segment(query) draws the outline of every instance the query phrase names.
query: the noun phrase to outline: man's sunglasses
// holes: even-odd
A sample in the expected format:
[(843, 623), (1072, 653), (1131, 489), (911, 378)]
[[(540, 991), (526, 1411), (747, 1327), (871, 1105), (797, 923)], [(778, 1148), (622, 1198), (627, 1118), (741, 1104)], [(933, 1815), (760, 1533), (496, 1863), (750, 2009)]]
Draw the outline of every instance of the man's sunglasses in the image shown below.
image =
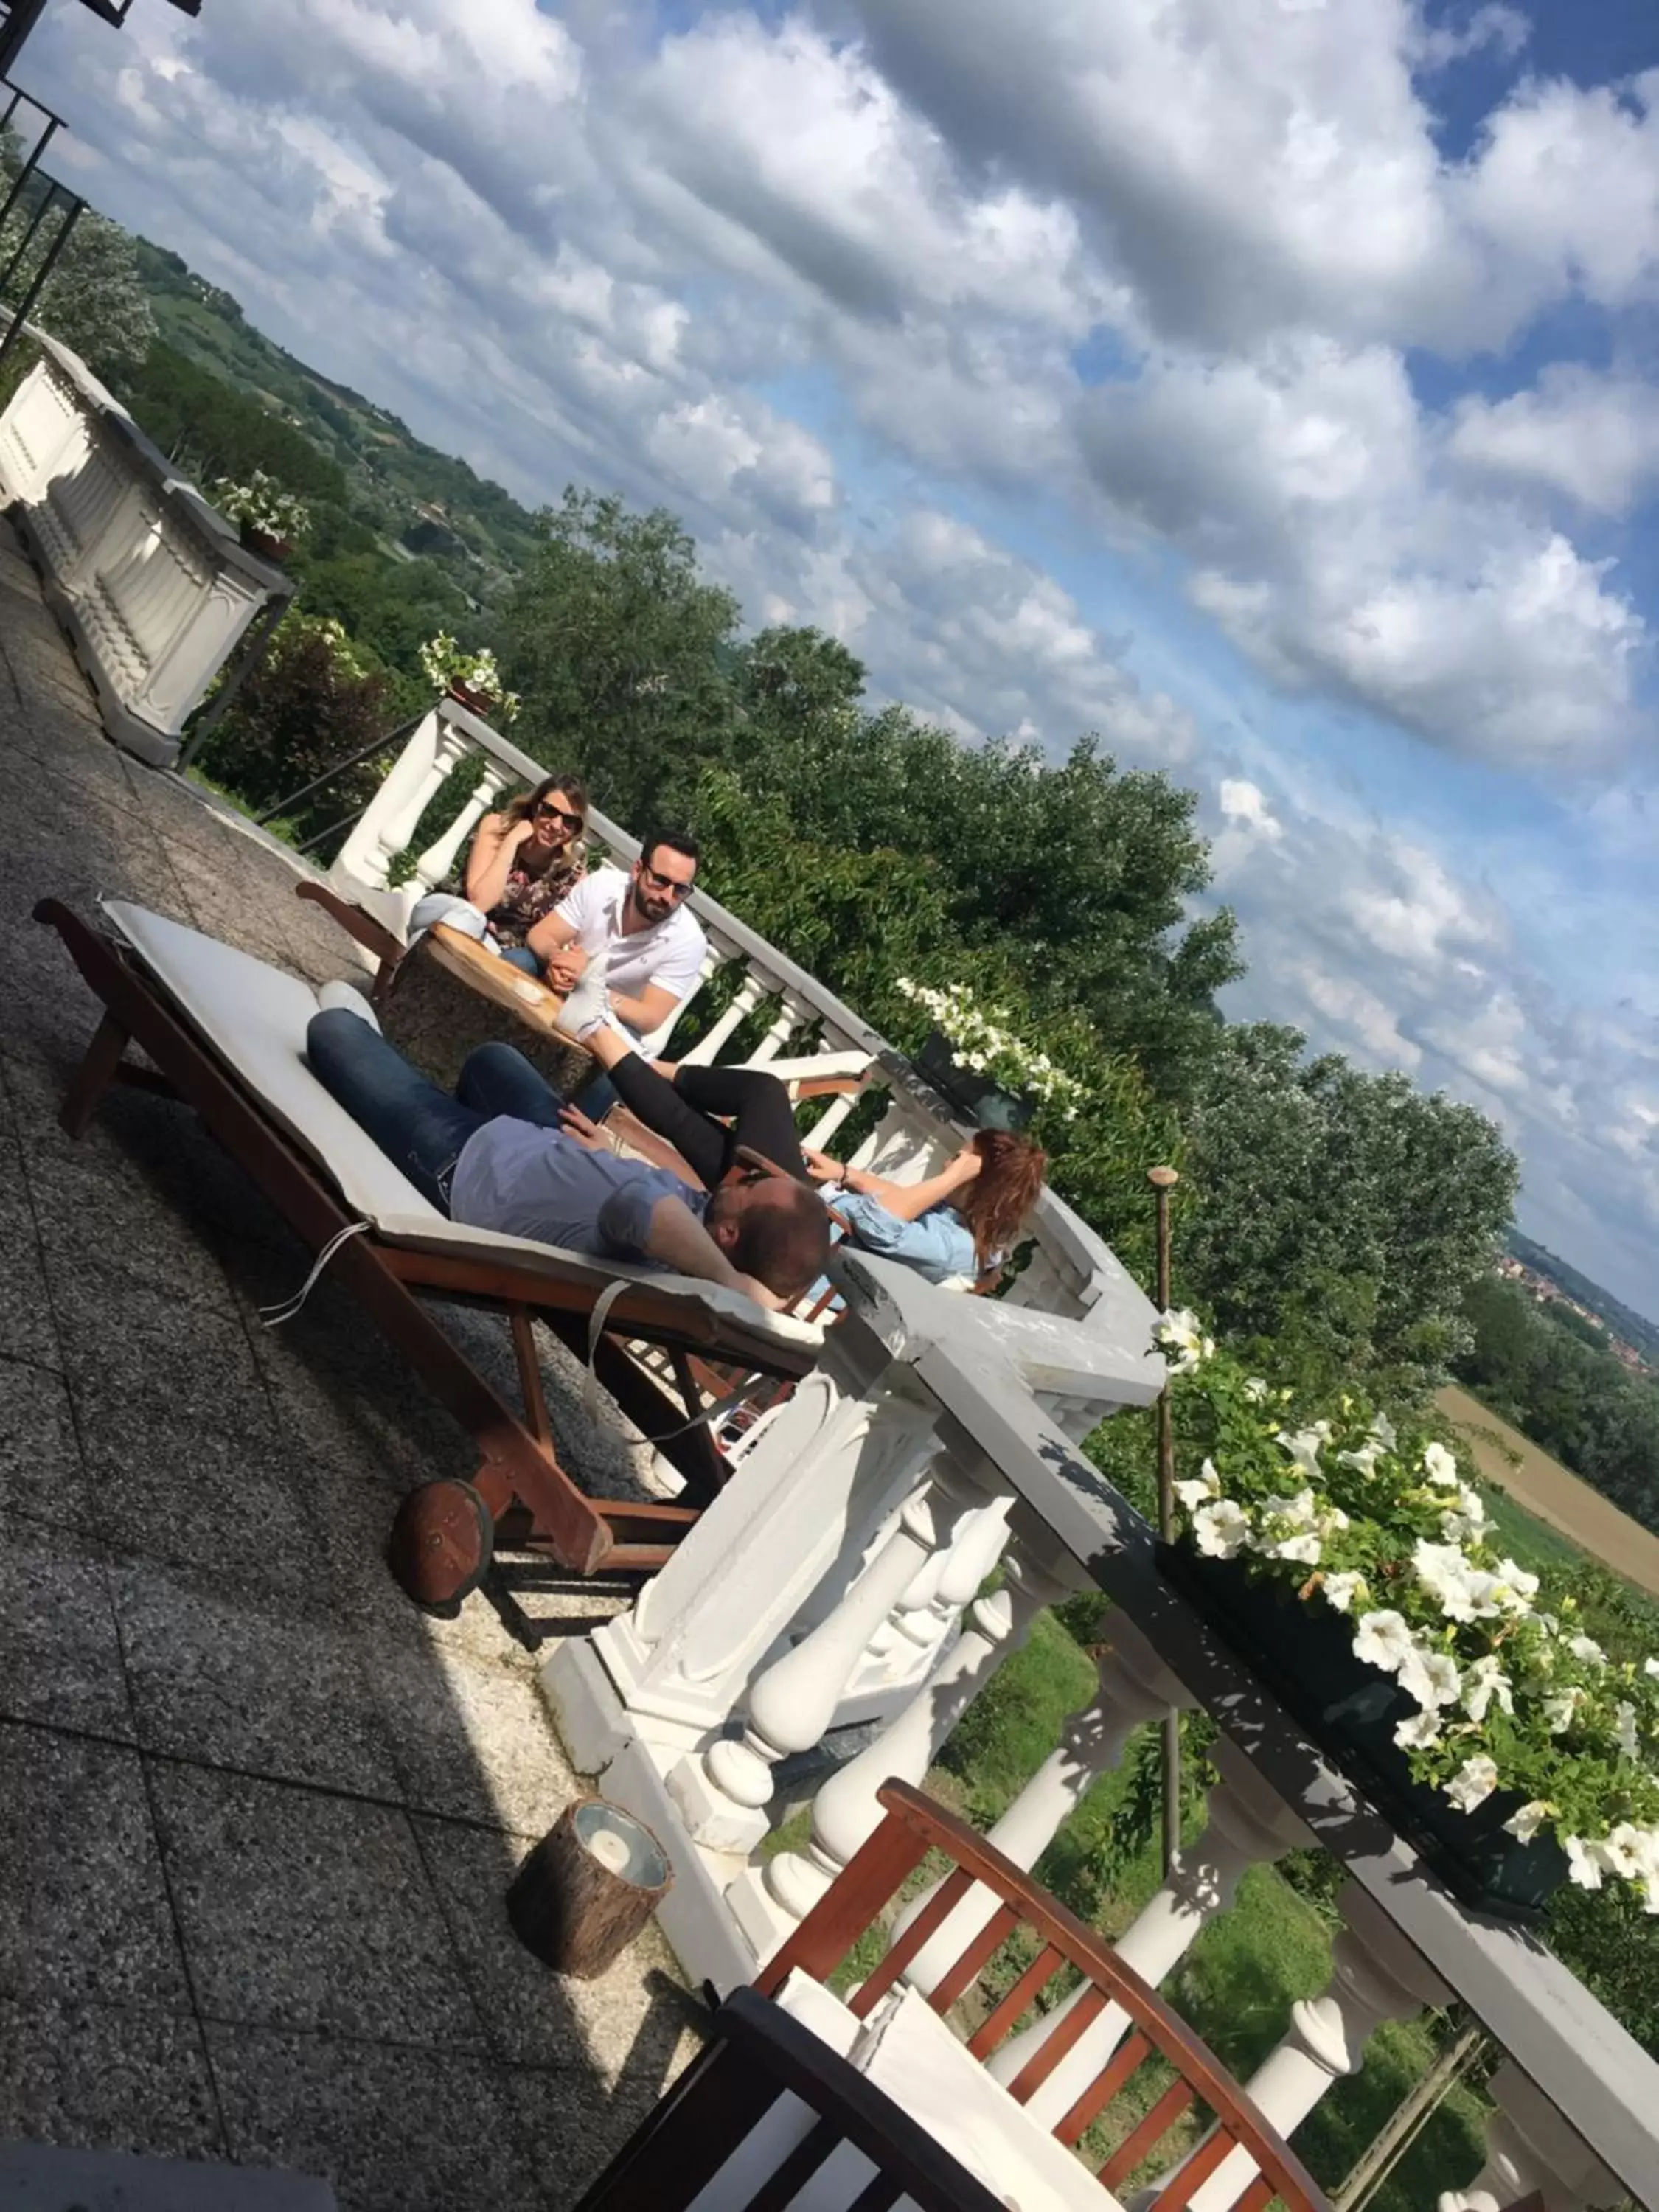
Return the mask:
[(641, 861), (640, 865), (641, 877), (650, 887), (660, 894), (679, 899), (689, 896), (693, 887), (690, 883), (678, 881), (664, 875)]
[(545, 800), (537, 804), (536, 813), (538, 818), (556, 819), (573, 835), (580, 832), (585, 827), (584, 818), (580, 815), (569, 812)]

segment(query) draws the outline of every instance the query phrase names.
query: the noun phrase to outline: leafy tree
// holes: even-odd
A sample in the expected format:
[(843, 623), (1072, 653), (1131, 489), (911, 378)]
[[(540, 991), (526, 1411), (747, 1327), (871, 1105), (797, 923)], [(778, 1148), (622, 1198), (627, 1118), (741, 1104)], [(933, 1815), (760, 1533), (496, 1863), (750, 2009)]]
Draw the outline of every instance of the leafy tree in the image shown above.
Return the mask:
[(732, 702), (720, 655), (735, 633), (740, 610), (732, 596), (701, 578), (694, 541), (665, 510), (633, 514), (619, 500), (569, 487), (560, 507), (543, 514), (540, 550), (504, 611), (500, 643), (507, 681), (525, 699), (518, 739), (535, 757), (574, 762), (586, 771), (602, 807), (627, 822), (642, 823), (655, 812), (685, 763), (725, 756)]
[(167, 344), (157, 342), (140, 365), (119, 379), (119, 394), (148, 434), (187, 476), (204, 484), (224, 477), (242, 482), (258, 468), (314, 507), (343, 507), (348, 494), (341, 467), (303, 434), (252, 398), (199, 368)]
[[(258, 808), (268, 808), (386, 734), (392, 718), (390, 680), (383, 671), (366, 671), (337, 625), (290, 611), (279, 625), (264, 659), (256, 666), (203, 748), (202, 767)], [(335, 781), (305, 809), (295, 826), (313, 833), (367, 802), (391, 768), (395, 755), (390, 750)]]
[(1279, 1368), (1299, 1361), (1309, 1382), (1380, 1370), (1407, 1391), (1429, 1387), (1469, 1341), (1463, 1301), (1489, 1267), (1518, 1185), (1518, 1164), (1490, 1120), (1441, 1094), (1425, 1096), (1401, 1074), (1366, 1075), (1336, 1054), (1305, 1060), (1299, 1033), (1264, 1024), (1226, 1029), (1188, 1121), (1188, 1198), (1177, 1247), (1179, 1296), (1205, 1304), (1220, 1329), (1240, 1340), (1278, 1340)]

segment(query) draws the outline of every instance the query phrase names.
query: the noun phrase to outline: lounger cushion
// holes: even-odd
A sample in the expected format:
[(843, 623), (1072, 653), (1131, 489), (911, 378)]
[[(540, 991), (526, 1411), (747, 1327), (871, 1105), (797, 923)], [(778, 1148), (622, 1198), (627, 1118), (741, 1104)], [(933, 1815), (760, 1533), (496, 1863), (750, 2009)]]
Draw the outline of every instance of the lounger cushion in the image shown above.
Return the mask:
[(740, 1357), (747, 1338), (758, 1352), (783, 1342), (811, 1346), (822, 1342), (821, 1326), (766, 1312), (739, 1294), (720, 1286), (453, 1223), (437, 1211), (316, 1079), (304, 1057), (307, 1030), (319, 1002), (311, 986), (244, 951), (125, 901), (106, 901), (102, 909), (149, 974), (283, 1131), (325, 1170), (349, 1206), (390, 1243), (502, 1261), (561, 1281), (600, 1288), (621, 1276), (695, 1301), (721, 1316), (723, 1345)]

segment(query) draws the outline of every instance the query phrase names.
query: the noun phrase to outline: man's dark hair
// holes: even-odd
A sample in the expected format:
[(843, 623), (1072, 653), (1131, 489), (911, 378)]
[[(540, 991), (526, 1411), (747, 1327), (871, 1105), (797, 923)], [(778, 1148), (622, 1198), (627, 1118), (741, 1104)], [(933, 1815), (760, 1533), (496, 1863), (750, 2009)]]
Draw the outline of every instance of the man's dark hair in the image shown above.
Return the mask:
[[(787, 1176), (778, 1176), (773, 1203), (747, 1206), (737, 1216), (738, 1237), (727, 1253), (732, 1264), (787, 1300), (797, 1298), (823, 1274), (830, 1248), (830, 1224), (824, 1205), (811, 1187)], [(719, 1193), (710, 1214), (719, 1211)]]
[(640, 858), (648, 866), (658, 849), (665, 846), (689, 858), (695, 865), (700, 860), (700, 848), (696, 840), (688, 832), (670, 827), (655, 827), (641, 841)]

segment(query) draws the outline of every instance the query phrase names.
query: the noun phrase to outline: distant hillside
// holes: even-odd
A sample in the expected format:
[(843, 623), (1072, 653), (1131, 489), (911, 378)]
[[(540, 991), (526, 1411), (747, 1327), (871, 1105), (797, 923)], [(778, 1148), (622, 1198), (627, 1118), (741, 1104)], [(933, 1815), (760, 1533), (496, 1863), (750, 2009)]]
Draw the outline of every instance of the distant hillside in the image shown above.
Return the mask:
[(1509, 1251), (1523, 1267), (1555, 1285), (1565, 1296), (1601, 1319), (1612, 1334), (1633, 1347), (1649, 1364), (1659, 1363), (1659, 1327), (1551, 1252), (1512, 1228), (1505, 1237)]
[(537, 544), (533, 515), (500, 485), (479, 477), (467, 463), (423, 444), (397, 416), (300, 362), (248, 324), (235, 298), (194, 274), (178, 255), (137, 239), (140, 273), (164, 343), (247, 395), (308, 438), (344, 472), (353, 510), (376, 526), (387, 543), (438, 562), (471, 598), (488, 602), (527, 564)]

